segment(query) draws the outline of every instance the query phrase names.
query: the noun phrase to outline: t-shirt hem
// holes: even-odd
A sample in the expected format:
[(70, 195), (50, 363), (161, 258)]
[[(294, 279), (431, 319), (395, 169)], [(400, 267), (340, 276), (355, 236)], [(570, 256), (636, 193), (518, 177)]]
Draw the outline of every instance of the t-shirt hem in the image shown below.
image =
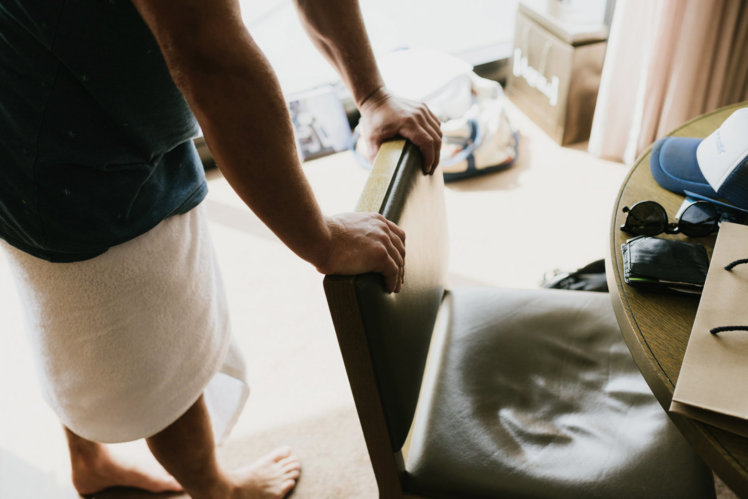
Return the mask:
[(105, 253), (109, 248), (124, 243), (137, 237), (147, 232), (152, 229), (168, 217), (186, 213), (197, 206), (204, 200), (208, 192), (207, 180), (203, 180), (177, 207), (162, 218), (156, 220), (149, 226), (109, 245), (83, 252), (62, 252), (47, 250), (26, 244), (7, 235), (0, 236), (9, 244), (18, 249), (35, 257), (54, 263), (69, 263), (88, 260)]

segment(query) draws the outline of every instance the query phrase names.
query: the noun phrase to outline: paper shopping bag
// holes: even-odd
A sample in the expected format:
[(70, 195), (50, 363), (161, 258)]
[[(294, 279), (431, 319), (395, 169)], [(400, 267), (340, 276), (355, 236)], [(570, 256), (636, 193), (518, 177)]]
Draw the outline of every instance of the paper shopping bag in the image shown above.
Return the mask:
[(735, 265), (730, 271), (724, 267), (735, 261), (748, 258), (748, 226), (724, 222), (720, 227), (699, 305), (670, 407), (671, 411), (727, 430), (748, 437), (748, 342), (748, 330), (729, 330), (713, 334), (711, 330), (728, 326), (748, 326), (748, 263)]

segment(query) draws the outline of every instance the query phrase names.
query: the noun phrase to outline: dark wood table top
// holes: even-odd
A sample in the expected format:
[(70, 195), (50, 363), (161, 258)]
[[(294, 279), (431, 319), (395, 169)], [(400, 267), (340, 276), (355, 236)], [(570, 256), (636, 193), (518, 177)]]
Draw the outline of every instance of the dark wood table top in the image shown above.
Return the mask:
[[(611, 224), (610, 248), (606, 261), (607, 277), (614, 309), (626, 343), (636, 363), (657, 399), (667, 412), (670, 405), (698, 305), (698, 297), (669, 295), (637, 290), (624, 283), (620, 246), (630, 237), (619, 229), (625, 219), (622, 208), (643, 200), (655, 200), (665, 208), (672, 220), (685, 197), (662, 189), (651, 176), (649, 165), (651, 147), (636, 162), (625, 179), (616, 199)], [(712, 469), (738, 495), (748, 497), (748, 439), (676, 414), (668, 413), (689, 442)], [(736, 109), (748, 106), (748, 101), (743, 103), (722, 108), (694, 119), (675, 130), (670, 135), (688, 137), (705, 137), (715, 130)], [(716, 236), (700, 238), (687, 238), (692, 242), (700, 242), (706, 245), (710, 258)], [(684, 235), (662, 235), (657, 236), (686, 240)]]

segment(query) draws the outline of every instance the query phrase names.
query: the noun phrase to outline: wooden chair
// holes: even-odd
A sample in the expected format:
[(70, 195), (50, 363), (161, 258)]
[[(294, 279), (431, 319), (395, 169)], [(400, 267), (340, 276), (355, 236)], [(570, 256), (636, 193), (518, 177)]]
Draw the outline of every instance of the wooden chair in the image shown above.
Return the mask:
[(357, 210), (379, 212), (406, 230), (406, 271), (403, 289), (399, 294), (387, 294), (380, 275), (327, 276), (323, 284), (381, 497), (394, 498), (412, 495), (433, 497), (678, 498), (715, 496), (712, 475), (676, 430), (643, 381), (624, 344), (606, 293), (551, 290), (508, 290), (495, 288), (445, 289), (447, 237), (442, 175), (422, 175), (420, 153), (408, 142), (398, 141), (385, 144), (377, 157)]

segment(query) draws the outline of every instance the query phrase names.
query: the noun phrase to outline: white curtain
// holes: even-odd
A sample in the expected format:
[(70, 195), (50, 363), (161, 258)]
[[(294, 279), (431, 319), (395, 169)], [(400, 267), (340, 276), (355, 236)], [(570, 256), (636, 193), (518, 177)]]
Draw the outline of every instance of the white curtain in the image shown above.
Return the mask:
[(618, 0), (613, 18), (589, 144), (589, 151), (594, 155), (630, 164), (649, 144), (691, 118), (727, 104), (748, 100), (748, 2), (741, 0)]

